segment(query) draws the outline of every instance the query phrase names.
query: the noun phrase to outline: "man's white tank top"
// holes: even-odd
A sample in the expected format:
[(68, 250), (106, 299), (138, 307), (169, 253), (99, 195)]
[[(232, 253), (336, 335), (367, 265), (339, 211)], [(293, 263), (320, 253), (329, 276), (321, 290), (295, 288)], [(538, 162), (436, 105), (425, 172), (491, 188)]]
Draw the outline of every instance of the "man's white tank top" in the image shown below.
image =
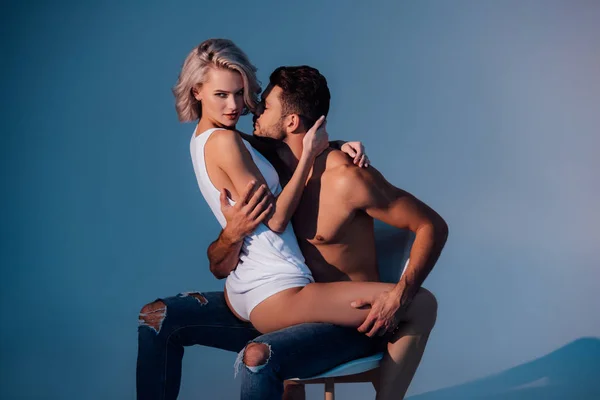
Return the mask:
[[(314, 283), (313, 275), (307, 267), (290, 222), (283, 233), (277, 233), (271, 230), (265, 224), (260, 224), (252, 234), (244, 239), (240, 256), (240, 260), (237, 267), (227, 278), (227, 289), (242, 294), (265, 285), (269, 288), (270, 295), (272, 294), (274, 281), (287, 282), (301, 277)], [(190, 146), (191, 156), (195, 173), (199, 187), (206, 201), (222, 227), (226, 226), (226, 221), (221, 211), (220, 198), (220, 192), (211, 182), (207, 172), (204, 154), (205, 144), (213, 133), (221, 128), (214, 128), (197, 135), (192, 135)], [(247, 141), (242, 139), (252, 158), (265, 179), (273, 195), (277, 196), (282, 190), (277, 172), (264, 156), (254, 149)], [(236, 204), (230, 198), (230, 204)]]

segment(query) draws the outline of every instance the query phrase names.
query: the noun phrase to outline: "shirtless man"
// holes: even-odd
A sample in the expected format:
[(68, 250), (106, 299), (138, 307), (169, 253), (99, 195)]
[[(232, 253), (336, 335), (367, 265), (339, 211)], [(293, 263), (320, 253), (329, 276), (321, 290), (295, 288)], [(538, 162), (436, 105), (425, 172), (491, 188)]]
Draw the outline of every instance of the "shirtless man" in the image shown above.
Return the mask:
[[(403, 398), (421, 359), (427, 340), (436, 318), (437, 305), (434, 296), (421, 285), (436, 262), (446, 241), (448, 230), (446, 223), (436, 212), (410, 194), (393, 186), (374, 168), (358, 168), (340, 151), (328, 149), (316, 159), (293, 220), (294, 229), (307, 263), (317, 283), (346, 280), (359, 281), (379, 281), (375, 249), (374, 218), (401, 229), (408, 229), (416, 234), (406, 270), (393, 290), (374, 298), (356, 299), (352, 307), (371, 307), (371, 312), (357, 331), (369, 337), (386, 336), (387, 348), (378, 376), (372, 377), (378, 399)], [(301, 155), (304, 135), (318, 116), (327, 114), (329, 107), (329, 92), (325, 78), (311, 67), (279, 67), (271, 76), (269, 85), (263, 94), (264, 110), (255, 121), (255, 135), (280, 141), (284, 144), (277, 147), (278, 160), (271, 160), (284, 183), (296, 166)], [(327, 345), (315, 359), (287, 360), (265, 339), (250, 342), (241, 354), (243, 358), (243, 386), (263, 387), (281, 385), (281, 380), (295, 377), (293, 365), (315, 363), (324, 370), (338, 365), (327, 351)], [(229, 223), (209, 249), (211, 271), (219, 278), (225, 277), (236, 267), (243, 237), (240, 233), (250, 233), (257, 212), (251, 212), (255, 204), (260, 211), (271, 200), (265, 188), (261, 187), (255, 192), (250, 206), (242, 204), (231, 207), (222, 193), (222, 209)], [(322, 337), (318, 330), (332, 329), (330, 324), (310, 324), (312, 330), (302, 346), (302, 338), (296, 338), (295, 345), (308, 350)], [(341, 342), (345, 340), (345, 333), (339, 332)], [(322, 363), (323, 358), (331, 364)], [(289, 396), (293, 389), (287, 388)]]

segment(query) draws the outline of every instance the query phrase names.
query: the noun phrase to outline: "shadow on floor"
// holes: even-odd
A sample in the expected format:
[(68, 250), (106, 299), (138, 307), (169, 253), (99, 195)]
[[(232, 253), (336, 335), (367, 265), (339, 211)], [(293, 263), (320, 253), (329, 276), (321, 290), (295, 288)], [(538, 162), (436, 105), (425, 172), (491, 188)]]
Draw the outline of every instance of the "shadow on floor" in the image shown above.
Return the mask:
[(581, 338), (549, 354), (527, 363), (509, 369), (500, 373), (455, 386), (433, 391), (409, 397), (410, 400), (469, 399), (519, 400), (558, 399), (600, 399), (600, 338)]

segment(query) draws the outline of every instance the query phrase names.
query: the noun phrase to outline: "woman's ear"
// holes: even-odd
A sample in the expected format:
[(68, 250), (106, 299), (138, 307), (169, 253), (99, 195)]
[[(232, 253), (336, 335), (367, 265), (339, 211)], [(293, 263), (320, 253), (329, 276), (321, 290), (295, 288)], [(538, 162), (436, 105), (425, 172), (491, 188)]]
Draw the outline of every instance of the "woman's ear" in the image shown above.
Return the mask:
[(201, 91), (198, 87), (194, 86), (191, 91), (194, 97), (197, 101), (201, 101)]

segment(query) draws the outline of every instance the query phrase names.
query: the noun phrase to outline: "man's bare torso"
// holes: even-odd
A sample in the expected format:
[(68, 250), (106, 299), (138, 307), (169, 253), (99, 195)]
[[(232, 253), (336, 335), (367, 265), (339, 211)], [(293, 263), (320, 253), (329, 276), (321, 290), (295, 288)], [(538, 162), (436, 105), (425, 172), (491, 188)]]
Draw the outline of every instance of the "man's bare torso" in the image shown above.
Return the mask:
[(293, 219), (293, 226), (302, 251), (316, 281), (325, 282), (346, 280), (361, 281), (379, 281), (375, 247), (374, 220), (363, 211), (353, 211), (341, 192), (336, 189), (336, 180), (351, 168), (357, 168), (345, 154), (336, 150), (328, 150), (316, 159), (313, 170)]

